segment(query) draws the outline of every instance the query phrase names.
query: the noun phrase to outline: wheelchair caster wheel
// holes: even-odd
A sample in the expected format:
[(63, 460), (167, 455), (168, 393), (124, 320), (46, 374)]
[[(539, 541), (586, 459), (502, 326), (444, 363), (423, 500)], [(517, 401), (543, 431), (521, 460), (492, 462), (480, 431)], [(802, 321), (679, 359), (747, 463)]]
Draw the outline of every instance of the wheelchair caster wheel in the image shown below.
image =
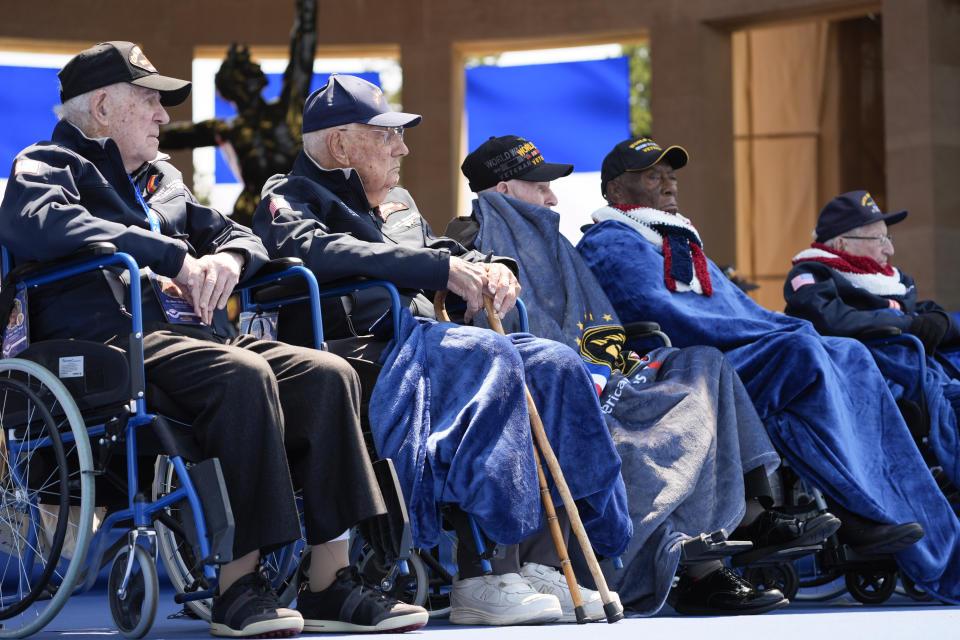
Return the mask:
[(905, 594), (913, 600), (921, 602), (928, 602), (934, 600), (933, 596), (919, 587), (917, 587), (914, 581), (901, 571), (899, 575), (902, 587)]
[(126, 547), (120, 550), (114, 559), (108, 579), (108, 594), (110, 610), (115, 624), (123, 636), (129, 638), (141, 638), (148, 632), (154, 620), (158, 602), (158, 577), (156, 567), (151, 556), (143, 547), (134, 546), (134, 560), (129, 579), (122, 597), (120, 591), (128, 562), (130, 549)]
[(773, 589), (779, 589), (787, 599), (793, 601), (799, 589), (799, 578), (797, 572), (792, 563), (785, 562), (766, 566), (748, 567), (743, 570), (742, 577), (752, 584), (754, 588), (760, 591), (767, 591)]
[[(407, 560), (409, 573), (397, 575), (387, 589), (380, 588), (380, 590), (390, 596), (409, 603), (423, 606), (427, 598), (427, 592), (429, 581), (426, 567), (417, 554), (413, 553)], [(365, 548), (366, 553), (360, 560), (358, 564), (359, 572), (373, 584), (382, 585), (385, 577), (389, 574), (392, 567), (384, 567), (371, 548)]]
[(885, 602), (894, 592), (897, 582), (897, 571), (884, 569), (860, 569), (846, 572), (845, 579), (847, 588), (853, 598), (864, 604), (879, 604)]

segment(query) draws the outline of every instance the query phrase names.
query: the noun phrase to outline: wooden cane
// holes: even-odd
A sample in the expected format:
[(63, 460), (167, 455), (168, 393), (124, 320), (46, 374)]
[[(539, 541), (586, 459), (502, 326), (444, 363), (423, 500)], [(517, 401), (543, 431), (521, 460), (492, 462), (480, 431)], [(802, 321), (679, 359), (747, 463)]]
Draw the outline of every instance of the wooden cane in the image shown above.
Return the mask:
[[(622, 606), (611, 595), (584, 527), (574, 500), (565, 481), (559, 462), (548, 441), (542, 421), (526, 383), (524, 388), (530, 421), (541, 496), (547, 518), (564, 574), (574, 603), (577, 622), (582, 623), (587, 621), (578, 584), (572, 568), (540, 461), (540, 455), (543, 455), (568, 514), (572, 529), (582, 550), (601, 597), (608, 623), (615, 623), (623, 618)], [(492, 300), (484, 295), (484, 305), (491, 328), (500, 335), (505, 335), (500, 319), (494, 310)], [(434, 302), (437, 319), (449, 321), (444, 305), (446, 291), (437, 291)]]

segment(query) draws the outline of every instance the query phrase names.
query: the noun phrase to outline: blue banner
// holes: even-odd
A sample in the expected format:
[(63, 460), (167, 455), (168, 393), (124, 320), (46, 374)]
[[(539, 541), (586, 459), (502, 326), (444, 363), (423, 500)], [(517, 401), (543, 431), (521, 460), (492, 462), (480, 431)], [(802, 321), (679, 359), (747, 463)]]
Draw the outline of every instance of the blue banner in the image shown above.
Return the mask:
[(41, 140), (48, 140), (57, 122), (53, 109), (59, 102), (59, 82), (56, 68), (24, 67), (0, 65), (0, 86), (4, 87), (0, 94), (0, 110), (3, 125), (0, 134), (0, 178), (6, 178), (17, 154), (25, 148)]
[(577, 171), (600, 171), (602, 160), (614, 144), (630, 136), (629, 65), (626, 56), (608, 59), (505, 67), (485, 66), (466, 69), (466, 105), (469, 150), (473, 150), (491, 136), (518, 135), (534, 142), (549, 162), (573, 163)]

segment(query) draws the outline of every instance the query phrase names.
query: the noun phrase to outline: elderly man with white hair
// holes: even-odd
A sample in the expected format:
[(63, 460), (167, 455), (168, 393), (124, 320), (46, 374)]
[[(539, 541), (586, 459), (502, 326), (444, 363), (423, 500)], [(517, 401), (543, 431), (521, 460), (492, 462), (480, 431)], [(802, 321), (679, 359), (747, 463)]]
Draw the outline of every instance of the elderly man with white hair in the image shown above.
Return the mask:
[[(520, 290), (510, 260), (469, 251), (450, 238), (434, 236), (407, 191), (397, 188), (401, 160), (409, 151), (404, 141), (405, 129), (419, 125), (420, 115), (392, 111), (378, 87), (354, 76), (332, 75), (328, 83), (308, 98), (303, 117), (304, 147), (291, 172), (268, 180), (253, 225), (273, 256), (299, 256), (322, 282), (357, 275), (390, 281), (400, 288), (404, 304), (401, 333), (388, 349), (386, 340), (360, 336), (329, 347), (371, 375), (361, 381), (370, 397), (370, 424), (379, 455), (393, 458), (409, 505), (415, 544), (432, 548), (439, 540), (441, 504), (459, 534), (459, 571), (451, 595), (451, 621), (460, 624), (512, 624), (574, 619), (574, 607), (548, 534), (542, 528), (532, 445), (523, 388), (527, 381), (594, 546), (607, 556), (624, 551), (632, 533), (618, 458), (604, 422), (591, 378), (576, 353), (564, 345), (525, 334), (502, 337), (488, 330), (434, 321), (434, 309), (426, 294), (447, 288), (466, 301), (468, 318), (480, 310), (485, 293), (501, 317), (513, 307)], [(335, 335), (339, 326), (364, 334), (390, 306), (381, 293), (363, 291), (325, 315)], [(502, 558), (494, 558), (492, 575), (482, 575), (463, 514), (469, 514), (491, 540), (508, 546)], [(586, 615), (593, 620), (604, 616), (598, 593), (585, 592)], [(279, 334), (297, 341), (296, 331), (286, 330), (297, 318), (281, 315)]]
[[(74, 56), (60, 72), (61, 116), (50, 141), (40, 141), (18, 154), (0, 209), (0, 240), (19, 262), (61, 259), (93, 242), (109, 242), (133, 257), (142, 268), (144, 377), (176, 403), (178, 415), (188, 421), (204, 458), (219, 458), (235, 522), (233, 560), (221, 567), (210, 622), (211, 634), (230, 637), (286, 637), (304, 630), (349, 631), (413, 630), (427, 623), (427, 611), (383, 596), (365, 585), (355, 567), (349, 566), (346, 532), (359, 521), (386, 511), (363, 442), (358, 413), (359, 387), (356, 375), (342, 359), (324, 352), (241, 336), (231, 339), (216, 333), (233, 287), (268, 261), (263, 245), (250, 230), (196, 201), (177, 172), (158, 151), (159, 127), (170, 119), (164, 107), (181, 103), (190, 92), (190, 82), (161, 76), (136, 44), (119, 41), (101, 43)], [(131, 332), (130, 318), (120, 273), (105, 268), (28, 292), (27, 306), (33, 339), (77, 338), (122, 345)], [(268, 580), (258, 571), (259, 555), (301, 538), (302, 529), (290, 476), (302, 490), (307, 543), (312, 545), (309, 577), (299, 594), (298, 611), (282, 607)]]

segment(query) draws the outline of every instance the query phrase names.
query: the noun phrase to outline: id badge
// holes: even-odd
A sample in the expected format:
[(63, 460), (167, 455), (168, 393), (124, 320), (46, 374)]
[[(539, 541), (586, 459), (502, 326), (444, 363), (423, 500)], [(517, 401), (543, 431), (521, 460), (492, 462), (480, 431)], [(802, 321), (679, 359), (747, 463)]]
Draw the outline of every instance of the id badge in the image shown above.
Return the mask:
[(273, 341), (277, 339), (277, 324), (278, 312), (274, 311), (267, 312), (242, 312), (239, 317), (240, 334), (249, 334), (259, 339), (264, 340)]
[(8, 358), (14, 357), (29, 346), (28, 331), (28, 321), (27, 294), (26, 290), (21, 290), (15, 296), (7, 324), (3, 331), (2, 348), (2, 358)]
[(199, 315), (195, 313), (192, 304), (182, 296), (179, 287), (169, 278), (150, 272), (150, 278), (168, 322), (176, 324), (201, 325), (203, 324)]

